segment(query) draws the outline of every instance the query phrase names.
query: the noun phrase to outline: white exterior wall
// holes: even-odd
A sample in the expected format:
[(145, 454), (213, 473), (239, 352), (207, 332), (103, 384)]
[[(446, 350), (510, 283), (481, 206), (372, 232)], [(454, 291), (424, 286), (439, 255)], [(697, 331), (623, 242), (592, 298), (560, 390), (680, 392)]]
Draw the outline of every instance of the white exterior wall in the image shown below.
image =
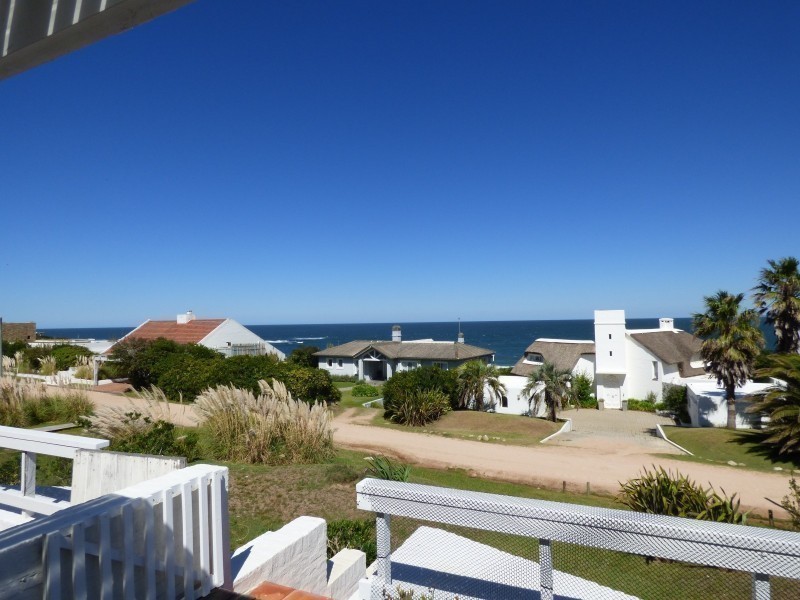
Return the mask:
[(580, 356), (575, 366), (572, 371), (573, 375), (583, 374), (592, 377), (594, 380), (595, 374), (595, 355), (585, 354)]
[[(623, 391), (623, 399), (633, 398), (642, 400), (651, 392), (656, 395), (657, 399), (661, 400), (663, 380), (665, 375), (663, 363), (654, 355), (629, 336), (627, 336), (627, 371)], [(656, 364), (657, 379), (653, 379), (653, 364), (654, 360)]]
[(604, 407), (608, 409), (620, 409), (625, 387), (625, 375), (627, 371), (626, 352), (625, 314), (623, 310), (596, 310), (595, 315), (596, 383), (598, 400), (604, 400)]
[[(725, 427), (727, 423), (727, 405), (724, 389), (717, 386), (714, 380), (708, 379), (702, 381), (687, 382), (687, 398), (688, 410), (692, 426), (697, 427)], [(760, 415), (747, 413), (746, 408), (752, 403), (747, 397), (773, 385), (748, 382), (743, 388), (736, 388), (736, 428), (748, 429), (761, 422)]]
[(266, 342), (256, 334), (232, 319), (226, 319), (222, 324), (200, 341), (201, 345), (217, 350), (227, 347), (228, 345), (251, 344), (263, 344), (267, 347), (267, 352), (277, 354), (281, 361), (285, 359), (285, 354)]
[[(501, 375), (498, 380), (506, 387), (507, 407), (503, 407), (500, 399), (498, 399), (495, 409), (497, 413), (519, 415), (526, 413), (530, 409), (529, 400), (522, 392), (523, 388), (527, 385), (527, 378), (515, 375)], [(485, 398), (488, 398), (488, 388), (485, 392)]]
[[(357, 361), (351, 358), (319, 357), (319, 368), (328, 372), (333, 376), (358, 376), (358, 366)], [(329, 359), (332, 363), (332, 365), (328, 365)], [(342, 362), (342, 366), (339, 366), (340, 359)]]

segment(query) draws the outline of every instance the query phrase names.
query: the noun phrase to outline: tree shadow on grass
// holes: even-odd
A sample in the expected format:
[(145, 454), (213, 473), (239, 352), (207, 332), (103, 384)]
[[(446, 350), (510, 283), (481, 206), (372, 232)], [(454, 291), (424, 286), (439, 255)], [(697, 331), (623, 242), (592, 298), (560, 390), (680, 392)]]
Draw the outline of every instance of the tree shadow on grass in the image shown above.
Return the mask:
[(744, 451), (748, 454), (761, 457), (771, 462), (776, 466), (798, 470), (800, 470), (800, 456), (794, 455), (780, 454), (779, 449), (777, 446), (766, 441), (770, 434), (765, 430), (748, 430), (744, 431), (737, 431), (727, 443), (735, 443), (747, 448)]

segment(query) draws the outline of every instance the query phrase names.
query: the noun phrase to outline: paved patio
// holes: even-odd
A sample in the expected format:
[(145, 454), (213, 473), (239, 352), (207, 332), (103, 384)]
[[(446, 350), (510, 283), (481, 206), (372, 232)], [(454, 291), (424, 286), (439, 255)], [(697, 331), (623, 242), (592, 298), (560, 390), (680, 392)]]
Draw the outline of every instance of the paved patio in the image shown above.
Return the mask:
[(646, 412), (632, 411), (582, 409), (578, 410), (571, 409), (561, 412), (560, 417), (572, 419), (573, 431), (559, 435), (546, 443), (549, 444), (594, 449), (602, 452), (610, 447), (614, 447), (627, 453), (638, 453), (643, 452), (677, 454), (681, 453), (656, 435), (656, 424), (670, 425), (674, 422), (669, 418)]

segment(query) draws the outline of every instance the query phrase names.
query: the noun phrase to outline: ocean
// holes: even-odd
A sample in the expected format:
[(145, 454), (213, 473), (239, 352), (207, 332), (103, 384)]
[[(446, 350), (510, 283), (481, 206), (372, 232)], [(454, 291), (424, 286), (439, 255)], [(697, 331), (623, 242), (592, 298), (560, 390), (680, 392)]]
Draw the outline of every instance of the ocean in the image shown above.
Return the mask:
[[(416, 323), (324, 324), (290, 325), (247, 325), (249, 329), (288, 355), (296, 348), (311, 345), (322, 348), (358, 339), (373, 340), (391, 340), (391, 329), (394, 324), (402, 326), (402, 336), (404, 340), (431, 338), (441, 341), (456, 340), (459, 326), (457, 322), (421, 322)], [(466, 343), (495, 351), (497, 365), (511, 366), (520, 358), (528, 345), (538, 338), (593, 339), (594, 335), (593, 319), (581, 320), (547, 320), (462, 322), (461, 327)], [(131, 331), (133, 327), (41, 329), (40, 333), (51, 337), (70, 338), (118, 339)], [(629, 319), (627, 323), (629, 329), (658, 328), (658, 318)], [(691, 331), (691, 318), (675, 318), (675, 327)]]

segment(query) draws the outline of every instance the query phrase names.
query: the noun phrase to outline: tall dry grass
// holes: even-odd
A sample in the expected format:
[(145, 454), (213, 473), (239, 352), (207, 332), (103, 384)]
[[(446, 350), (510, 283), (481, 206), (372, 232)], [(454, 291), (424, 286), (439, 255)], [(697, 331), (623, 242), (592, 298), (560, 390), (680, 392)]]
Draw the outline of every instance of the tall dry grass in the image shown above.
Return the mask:
[(198, 396), (195, 403), (205, 426), (209, 431), (213, 454), (221, 459), (254, 463), (284, 464), (291, 463), (312, 463), (329, 457), (333, 454), (332, 435), (332, 415), (325, 405), (317, 403), (311, 405), (302, 401), (294, 400), (283, 383), (273, 380), (271, 385), (262, 379), (259, 383), (260, 393), (257, 397), (251, 391), (229, 386), (220, 386), (208, 389)]
[(94, 376), (94, 367), (93, 360), (88, 356), (78, 356), (76, 360), (76, 369), (74, 373), (74, 378), (81, 379), (92, 380)]
[(75, 421), (81, 417), (92, 414), (93, 406), (84, 390), (62, 387), (55, 390), (48, 389), (43, 383), (36, 381), (29, 381), (10, 376), (3, 376), (0, 380), (0, 425), (23, 427), (50, 422), (66, 423)]
[(9, 374), (17, 372), (17, 363), (15, 359), (11, 357), (3, 355), (1, 361), (2, 359), (2, 364), (3, 372)]
[(55, 375), (58, 371), (55, 357), (51, 356), (45, 356), (39, 360), (39, 373), (43, 375)]

